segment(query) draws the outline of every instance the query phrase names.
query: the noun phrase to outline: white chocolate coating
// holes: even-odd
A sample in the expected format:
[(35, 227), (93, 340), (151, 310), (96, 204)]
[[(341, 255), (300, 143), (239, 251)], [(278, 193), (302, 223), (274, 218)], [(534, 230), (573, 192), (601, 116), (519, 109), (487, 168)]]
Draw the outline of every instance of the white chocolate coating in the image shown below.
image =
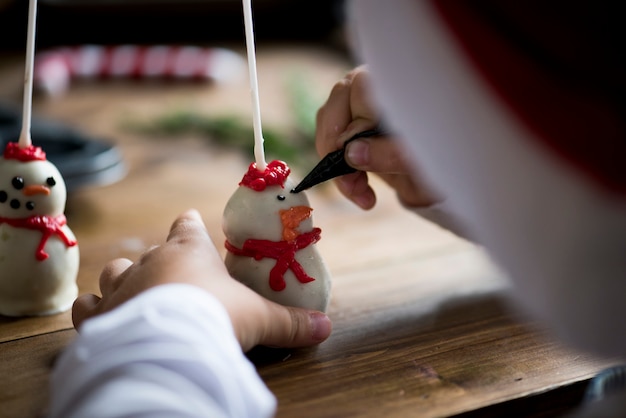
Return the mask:
[[(55, 232), (50, 235), (43, 249), (49, 258), (38, 260), (36, 256), (38, 245), (42, 242), (43, 234), (41, 230), (11, 225), (9, 221), (38, 216), (56, 217), (63, 214), (66, 201), (66, 188), (61, 175), (54, 165), (47, 161), (37, 161), (23, 162), (0, 158), (0, 191), (4, 197), (0, 203), (0, 218), (8, 221), (0, 221), (0, 314), (8, 316), (46, 315), (64, 311), (70, 308), (78, 293), (76, 282), (79, 264), (79, 252), (78, 245), (68, 246)], [(33, 185), (48, 189), (50, 194), (26, 192), (28, 186)], [(76, 240), (69, 227), (65, 224), (60, 231), (71, 240)], [(12, 183), (16, 177), (23, 179), (24, 188), (18, 190)], [(51, 176), (56, 184), (50, 186), (48, 180)]]
[[(256, 259), (252, 257), (235, 255), (228, 251), (225, 260), (225, 264), (230, 274), (235, 278), (268, 299), (283, 305), (292, 306), (325, 311), (329, 303), (331, 284), (331, 276), (315, 245), (312, 244), (296, 252), (295, 259), (303, 268), (305, 272), (316, 280), (306, 283), (299, 282), (292, 270), (288, 269), (284, 276), (286, 287), (280, 291), (273, 290), (269, 283), (270, 272), (276, 264), (276, 260), (271, 258)], [(308, 199), (304, 193), (293, 194), (289, 192), (296, 185), (288, 177), (283, 188), (276, 186), (271, 186), (260, 192), (256, 191), (244, 186), (239, 186), (227, 203), (223, 216), (223, 230), (228, 241), (237, 248), (242, 248), (246, 239), (267, 240), (277, 242), (283, 240), (283, 227), (280, 217), (280, 211), (299, 206), (309, 207)], [(312, 218), (308, 217), (302, 221), (296, 229), (300, 233), (310, 232), (313, 228)], [(277, 196), (283, 196), (285, 200), (279, 200)]]

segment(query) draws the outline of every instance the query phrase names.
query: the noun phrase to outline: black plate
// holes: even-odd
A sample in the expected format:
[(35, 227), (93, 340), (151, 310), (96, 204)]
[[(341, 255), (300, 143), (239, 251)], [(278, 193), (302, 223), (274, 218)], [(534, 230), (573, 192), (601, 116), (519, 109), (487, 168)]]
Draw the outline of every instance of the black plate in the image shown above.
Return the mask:
[[(33, 117), (31, 129), (31, 135), (33, 144), (42, 148), (46, 154), (48, 160), (54, 164), (64, 178), (68, 192), (89, 186), (100, 186), (110, 184), (118, 181), (126, 175), (126, 169), (121, 154), (116, 146), (103, 139), (90, 137), (66, 125)], [(0, 152), (4, 151), (6, 144), (11, 141), (18, 141), (21, 129), (21, 111), (17, 111), (9, 106), (0, 104)]]

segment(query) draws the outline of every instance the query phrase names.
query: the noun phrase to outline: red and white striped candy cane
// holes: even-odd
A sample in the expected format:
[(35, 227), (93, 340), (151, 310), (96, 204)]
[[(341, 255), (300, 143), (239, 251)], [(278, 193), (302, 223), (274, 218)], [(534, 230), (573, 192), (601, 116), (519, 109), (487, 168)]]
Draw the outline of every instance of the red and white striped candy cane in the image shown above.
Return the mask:
[(103, 78), (133, 78), (138, 79), (155, 78), (189, 80), (208, 80), (220, 82), (230, 81), (239, 77), (245, 72), (245, 61), (242, 56), (228, 49), (191, 46), (172, 46), (160, 45), (152, 46), (122, 45), (114, 46), (85, 45), (73, 47), (63, 47), (41, 52), (35, 57), (34, 70), (35, 88), (50, 95), (59, 95), (66, 91), (74, 78), (92, 79)]

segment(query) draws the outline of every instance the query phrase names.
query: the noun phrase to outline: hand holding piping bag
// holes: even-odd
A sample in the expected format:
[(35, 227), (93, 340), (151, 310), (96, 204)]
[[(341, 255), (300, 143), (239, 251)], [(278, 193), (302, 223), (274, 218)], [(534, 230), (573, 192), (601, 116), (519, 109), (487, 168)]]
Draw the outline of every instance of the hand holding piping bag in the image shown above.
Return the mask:
[(379, 126), (380, 116), (369, 97), (369, 76), (366, 68), (362, 66), (351, 71), (341, 80), (335, 84), (326, 102), (317, 112), (316, 149), (322, 157), (345, 146), (345, 159), (347, 164), (359, 171), (338, 177), (335, 181), (341, 193), (363, 209), (371, 209), (376, 204), (376, 195), (368, 180), (368, 172), (375, 173), (395, 190), (401, 203), (409, 207), (426, 207), (441, 200), (419, 177), (411, 173), (409, 162), (405, 159), (403, 151), (393, 136), (383, 131), (379, 135), (355, 139), (346, 144), (347, 141), (360, 133), (372, 130)]

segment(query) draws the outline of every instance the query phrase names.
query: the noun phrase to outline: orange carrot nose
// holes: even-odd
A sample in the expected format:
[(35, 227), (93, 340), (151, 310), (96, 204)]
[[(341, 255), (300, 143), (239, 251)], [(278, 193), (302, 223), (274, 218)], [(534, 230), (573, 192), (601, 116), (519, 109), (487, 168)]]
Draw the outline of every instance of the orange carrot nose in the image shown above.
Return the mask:
[(296, 238), (299, 234), (297, 228), (301, 222), (311, 216), (312, 208), (305, 206), (295, 206), (285, 210), (281, 210), (280, 213), (281, 220), (283, 227), (283, 240), (290, 241)]
[(42, 185), (30, 185), (25, 187), (24, 187), (23, 191), (22, 191), (24, 195), (29, 196), (37, 194), (42, 194), (49, 195), (51, 190), (47, 187)]

